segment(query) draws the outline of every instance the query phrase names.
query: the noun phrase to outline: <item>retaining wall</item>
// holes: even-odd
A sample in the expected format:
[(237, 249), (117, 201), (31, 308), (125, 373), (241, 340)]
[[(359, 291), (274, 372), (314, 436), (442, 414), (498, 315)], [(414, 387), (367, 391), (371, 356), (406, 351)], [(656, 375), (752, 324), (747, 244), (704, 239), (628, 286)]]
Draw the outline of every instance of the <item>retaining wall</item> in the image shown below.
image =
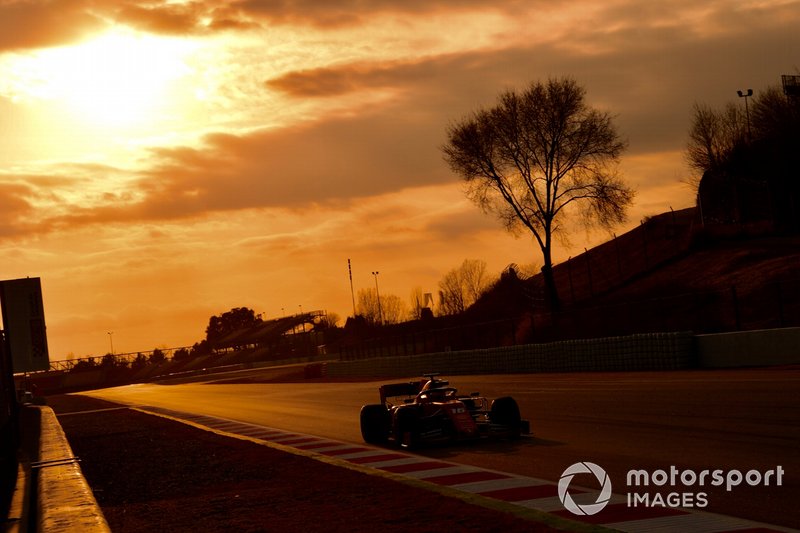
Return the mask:
[(38, 515), (39, 531), (60, 532), (110, 533), (109, 527), (77, 462), (62, 429), (50, 407), (39, 407), (42, 411), (42, 424), (40, 442), (40, 461), (31, 467), (38, 468)]
[(784, 328), (780, 329), (761, 330), (718, 334), (699, 335), (695, 336), (695, 348), (698, 365), (705, 368), (717, 368), (755, 366), (768, 366), (794, 364), (800, 364), (800, 328)]
[(428, 372), (445, 371), (450, 375), (459, 374), (619, 371), (674, 370), (693, 367), (693, 335), (689, 332), (659, 333), (535, 344), (487, 349), (380, 358), (364, 360), (330, 362), (326, 364), (326, 375), (336, 377), (398, 377), (420, 375)]

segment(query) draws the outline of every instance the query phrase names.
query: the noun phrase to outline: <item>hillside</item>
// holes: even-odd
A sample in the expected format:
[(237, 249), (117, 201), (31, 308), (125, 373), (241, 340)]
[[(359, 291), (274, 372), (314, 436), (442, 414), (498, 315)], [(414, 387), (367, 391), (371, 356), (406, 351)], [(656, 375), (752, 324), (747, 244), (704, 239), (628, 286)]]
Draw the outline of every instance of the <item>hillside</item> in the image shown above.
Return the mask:
[(633, 230), (554, 267), (563, 310), (555, 316), (543, 308), (541, 275), (527, 281), (533, 307), (531, 336), (534, 341), (547, 339), (613, 335), (639, 332), (683, 329), (698, 332), (710, 332), (800, 325), (800, 235), (755, 234), (759, 228), (747, 227), (733, 228), (729, 226), (701, 227), (693, 209), (654, 216)]

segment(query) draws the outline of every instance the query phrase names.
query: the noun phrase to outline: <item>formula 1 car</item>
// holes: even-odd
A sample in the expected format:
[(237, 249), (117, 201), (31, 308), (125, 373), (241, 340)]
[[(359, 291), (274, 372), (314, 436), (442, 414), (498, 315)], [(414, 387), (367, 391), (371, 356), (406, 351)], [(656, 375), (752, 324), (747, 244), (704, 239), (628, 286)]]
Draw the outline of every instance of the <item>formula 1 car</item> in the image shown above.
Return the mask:
[(529, 421), (521, 419), (518, 403), (511, 397), (499, 397), (490, 403), (477, 392), (466, 396), (457, 396), (457, 389), (449, 386), (449, 382), (438, 378), (438, 374), (426, 374), (423, 381), (382, 385), (379, 389), (381, 403), (362, 406), (360, 413), (361, 434), (365, 442), (373, 444), (385, 444), (392, 441), (402, 446), (411, 448), (426, 443), (455, 441), (493, 436), (514, 438), (530, 432)]

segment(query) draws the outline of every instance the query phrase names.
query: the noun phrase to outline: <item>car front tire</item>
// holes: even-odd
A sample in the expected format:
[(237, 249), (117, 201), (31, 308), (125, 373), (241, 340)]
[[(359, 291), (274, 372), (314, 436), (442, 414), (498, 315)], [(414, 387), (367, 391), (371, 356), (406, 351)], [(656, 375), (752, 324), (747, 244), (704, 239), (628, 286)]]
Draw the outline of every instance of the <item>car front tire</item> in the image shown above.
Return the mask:
[(519, 437), (521, 432), (521, 417), (519, 408), (517, 403), (512, 397), (502, 397), (493, 401), (490, 410), (490, 419), (491, 423), (507, 427), (510, 432), (510, 437)]

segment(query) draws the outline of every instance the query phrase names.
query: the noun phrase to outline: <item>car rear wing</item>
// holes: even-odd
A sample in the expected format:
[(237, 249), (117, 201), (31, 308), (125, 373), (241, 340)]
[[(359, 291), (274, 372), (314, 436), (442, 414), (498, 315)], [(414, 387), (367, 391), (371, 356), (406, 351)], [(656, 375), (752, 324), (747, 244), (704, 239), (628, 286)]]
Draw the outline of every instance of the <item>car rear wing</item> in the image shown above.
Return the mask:
[(422, 389), (424, 382), (409, 382), (407, 383), (388, 384), (380, 386), (379, 391), (382, 404), (385, 404), (387, 398), (398, 397), (415, 397)]

